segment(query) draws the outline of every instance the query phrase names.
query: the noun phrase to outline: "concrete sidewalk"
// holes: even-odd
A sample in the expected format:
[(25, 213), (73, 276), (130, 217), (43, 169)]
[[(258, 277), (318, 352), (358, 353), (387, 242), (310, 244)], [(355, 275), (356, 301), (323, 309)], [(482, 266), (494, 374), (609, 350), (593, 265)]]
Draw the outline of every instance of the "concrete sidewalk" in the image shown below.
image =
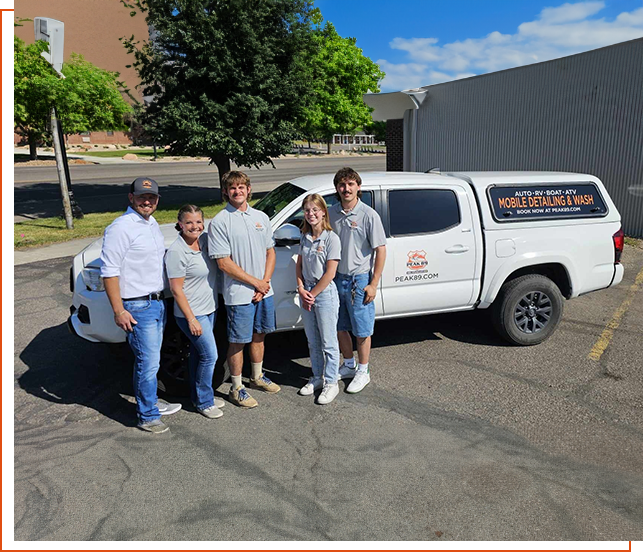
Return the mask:
[(69, 256), (74, 256), (91, 243), (100, 238), (96, 237), (85, 238), (38, 248), (33, 248), (20, 251), (14, 251), (14, 266)]

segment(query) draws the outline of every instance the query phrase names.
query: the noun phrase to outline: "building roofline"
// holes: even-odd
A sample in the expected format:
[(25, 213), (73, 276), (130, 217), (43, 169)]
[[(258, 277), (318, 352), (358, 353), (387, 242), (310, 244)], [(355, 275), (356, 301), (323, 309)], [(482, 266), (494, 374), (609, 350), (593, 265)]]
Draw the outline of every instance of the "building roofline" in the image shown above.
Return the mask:
[[(414, 89), (378, 94), (364, 94), (363, 98), (366, 104), (375, 109), (372, 115), (374, 120), (401, 119), (407, 109), (416, 109), (420, 107), (407, 96), (410, 94), (417, 94), (422, 91), (427, 95), (433, 87), (450, 85), (456, 82), (461, 82), (493, 76), (500, 74), (555, 62), (587, 55), (602, 50), (621, 47), (637, 42), (643, 42), (643, 37), (625, 41), (578, 53), (547, 60), (472, 76), (424, 86)], [(406, 96), (408, 100), (402, 100), (400, 96)], [(401, 108), (407, 104), (406, 110)]]

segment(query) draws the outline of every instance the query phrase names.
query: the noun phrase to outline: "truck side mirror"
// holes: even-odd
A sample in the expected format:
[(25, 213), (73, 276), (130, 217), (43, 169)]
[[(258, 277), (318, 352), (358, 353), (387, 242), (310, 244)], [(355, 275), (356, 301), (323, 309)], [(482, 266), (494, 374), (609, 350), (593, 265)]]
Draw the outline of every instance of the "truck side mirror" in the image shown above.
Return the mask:
[(273, 236), (277, 246), (285, 246), (294, 245), (300, 243), (301, 235), (300, 229), (296, 226), (286, 222), (275, 231)]

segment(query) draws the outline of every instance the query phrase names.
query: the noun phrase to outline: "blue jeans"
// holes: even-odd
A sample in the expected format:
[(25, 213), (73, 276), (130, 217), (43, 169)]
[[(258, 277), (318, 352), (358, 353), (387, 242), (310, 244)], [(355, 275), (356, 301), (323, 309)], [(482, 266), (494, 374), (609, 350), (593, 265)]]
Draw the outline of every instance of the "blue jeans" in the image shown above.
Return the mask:
[[(339, 309), (339, 300), (336, 285), (332, 282), (316, 297), (312, 310), (302, 309), (304, 325), (309, 347), (313, 376), (318, 379), (323, 375), (326, 383), (336, 383), (338, 379), (340, 353), (337, 332), (337, 328)], [(309, 292), (315, 284), (306, 283), (305, 287)]]
[(364, 305), (364, 299), (365, 295), (364, 288), (370, 283), (370, 273), (364, 273), (351, 276), (338, 273), (335, 278), (340, 300), (340, 311), (337, 331), (349, 331), (356, 337), (365, 338), (371, 336), (374, 330), (375, 312), (375, 301)]
[(134, 393), (136, 398), (138, 419), (140, 423), (147, 422), (161, 418), (156, 404), (157, 400), (157, 375), (160, 365), (160, 355), (166, 316), (165, 302), (161, 300), (143, 300), (141, 301), (123, 301), (123, 305), (136, 321), (132, 331), (127, 333), (127, 340), (135, 356), (133, 380)]
[(226, 305), (227, 317), (227, 325), (228, 341), (231, 343), (251, 343), (253, 334), (267, 334), (275, 331), (276, 327), (276, 316), (274, 308), (274, 296), (269, 296), (256, 303), (251, 303), (244, 305)]
[(203, 333), (199, 336), (194, 336), (190, 331), (187, 320), (181, 316), (175, 318), (177, 324), (190, 340), (192, 348), (189, 358), (189, 371), (191, 400), (197, 409), (201, 410), (214, 406), (214, 393), (212, 385), (213, 376), (218, 354), (213, 331), (216, 318), (216, 311), (208, 315), (195, 316), (201, 327)]

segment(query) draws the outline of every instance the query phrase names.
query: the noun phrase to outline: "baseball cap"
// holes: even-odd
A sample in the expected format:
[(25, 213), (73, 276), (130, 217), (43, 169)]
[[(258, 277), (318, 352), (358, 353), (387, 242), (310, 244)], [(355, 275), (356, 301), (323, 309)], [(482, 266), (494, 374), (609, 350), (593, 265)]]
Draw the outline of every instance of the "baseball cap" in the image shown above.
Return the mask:
[(157, 182), (150, 178), (146, 177), (140, 177), (135, 179), (132, 183), (130, 187), (130, 192), (134, 195), (153, 194), (159, 196), (158, 186)]

